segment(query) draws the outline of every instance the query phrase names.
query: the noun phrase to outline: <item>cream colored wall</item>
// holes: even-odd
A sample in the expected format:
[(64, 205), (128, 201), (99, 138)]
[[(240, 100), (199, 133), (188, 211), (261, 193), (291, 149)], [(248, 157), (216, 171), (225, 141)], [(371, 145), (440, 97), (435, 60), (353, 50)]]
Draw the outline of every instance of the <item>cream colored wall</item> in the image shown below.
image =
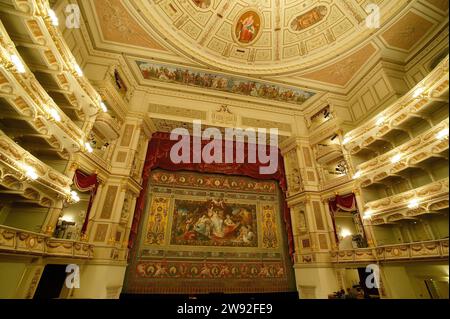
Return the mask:
[(446, 282), (448, 288), (449, 267), (447, 262), (443, 261), (441, 262), (421, 262), (396, 265), (385, 265), (382, 267), (382, 271), (387, 280), (387, 285), (388, 285), (391, 298), (400, 298), (402, 299), (409, 298), (431, 299), (424, 281), (428, 278), (441, 283), (439, 286), (440, 293), (443, 298), (448, 297), (448, 291), (446, 292), (443, 288)]
[(427, 219), (431, 229), (435, 237), (435, 239), (441, 239), (448, 238), (449, 236), (449, 225), (448, 212), (448, 208), (447, 210), (440, 213), (441, 214), (436, 214)]
[(312, 268), (295, 268), (295, 272), (297, 287), (299, 294), (300, 299), (327, 299), (328, 295), (332, 294), (338, 290), (337, 278), (335, 269), (332, 267), (319, 267)]
[(89, 265), (83, 265), (80, 269), (80, 288), (72, 291), (70, 298), (97, 299), (118, 298), (120, 294), (126, 269), (126, 265), (98, 265), (93, 264)]
[(378, 226), (374, 226), (372, 227), (376, 240), (378, 246), (394, 244), (402, 242), (402, 238), (399, 234), (399, 232), (397, 228), (396, 230), (396, 226), (388, 225), (382, 225)]
[(358, 270), (356, 268), (354, 269), (345, 269), (344, 272), (344, 284), (345, 288), (351, 288), (355, 285), (359, 285), (360, 281)]
[(4, 220), (4, 225), (12, 227), (31, 231), (36, 232), (40, 232), (41, 227), (44, 222), (48, 212), (48, 208), (26, 206), (18, 208), (14, 208), (10, 210), (7, 216)]
[(20, 283), (26, 269), (26, 263), (14, 262), (8, 261), (0, 255), (0, 299), (7, 299), (16, 298), (17, 292), (19, 288)]

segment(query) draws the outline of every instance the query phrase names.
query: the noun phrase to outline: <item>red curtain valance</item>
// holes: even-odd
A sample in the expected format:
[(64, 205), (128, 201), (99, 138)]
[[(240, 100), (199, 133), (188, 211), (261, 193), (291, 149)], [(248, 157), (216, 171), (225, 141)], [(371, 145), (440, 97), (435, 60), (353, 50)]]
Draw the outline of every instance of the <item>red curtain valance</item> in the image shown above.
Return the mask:
[(330, 210), (333, 214), (337, 212), (340, 209), (346, 211), (355, 211), (357, 208), (355, 195), (353, 193), (346, 195), (342, 196), (338, 195), (333, 199), (329, 199), (329, 206)]
[(356, 194), (352, 193), (347, 195), (342, 196), (338, 195), (337, 194), (335, 198), (329, 200), (329, 209), (332, 215), (332, 219), (334, 230), (336, 241), (338, 244), (339, 242), (339, 236), (337, 233), (336, 225), (335, 220), (335, 216), (334, 216), (338, 211), (340, 209), (342, 210), (351, 212), (357, 210), (356, 199), (355, 195)]
[(92, 205), (99, 183), (97, 178), (97, 174), (87, 175), (80, 171), (76, 169), (75, 174), (73, 179), (75, 188), (81, 192), (90, 192), (90, 196), (89, 203), (87, 208), (86, 215), (81, 231), (82, 234), (84, 234), (87, 228), (90, 212)]
[[(157, 132), (153, 134), (149, 144), (142, 174), (143, 179), (142, 184), (143, 188), (137, 200), (129, 241), (129, 248), (133, 247), (138, 232), (139, 222), (144, 210), (150, 171), (158, 168), (171, 171), (176, 171), (185, 170), (206, 173), (217, 173), (229, 175), (235, 175), (246, 176), (258, 179), (267, 179), (277, 180), (284, 194), (287, 192), (286, 179), (283, 159), (278, 149), (278, 168), (276, 172), (272, 174), (260, 174), (260, 167), (264, 167), (268, 164), (262, 164), (258, 160), (254, 163), (248, 163), (248, 148), (256, 146), (244, 142), (244, 163), (223, 163), (219, 164), (215, 163), (183, 163), (177, 164), (173, 163), (170, 157), (170, 152), (172, 148), (178, 141), (174, 141), (170, 140), (170, 133), (162, 132)], [(293, 238), (291, 225), (290, 212), (286, 202), (284, 200), (284, 207), (283, 216), (288, 236), (289, 250), (292, 258), (294, 252), (293, 243)], [(202, 141), (202, 148), (209, 143), (211, 141)], [(193, 139), (191, 135), (190, 141), (191, 145), (191, 151), (193, 148)], [(223, 154), (225, 154), (225, 143), (222, 143)], [(267, 153), (271, 150), (267, 145)], [(235, 150), (236, 142), (233, 143)], [(234, 159), (236, 155), (234, 151)]]

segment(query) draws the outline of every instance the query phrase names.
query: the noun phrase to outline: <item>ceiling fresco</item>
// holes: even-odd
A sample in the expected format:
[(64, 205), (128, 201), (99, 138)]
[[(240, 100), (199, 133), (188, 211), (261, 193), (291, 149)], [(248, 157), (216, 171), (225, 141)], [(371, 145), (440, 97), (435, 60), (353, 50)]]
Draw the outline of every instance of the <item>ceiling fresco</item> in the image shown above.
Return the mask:
[[(185, 55), (205, 65), (226, 71), (261, 75), (299, 71), (307, 66), (316, 65), (329, 61), (330, 57), (334, 57), (364, 43), (374, 31), (366, 26), (365, 18), (370, 14), (366, 12), (368, 1), (356, 0), (343, 1), (333, 0), (314, 1), (310, 0), (238, 0), (234, 1), (220, 0), (161, 0), (157, 1), (131, 0), (125, 2), (128, 10), (134, 11), (147, 30), (151, 30), (156, 34)], [(381, 23), (385, 23), (409, 3), (405, 0), (395, 1), (377, 0), (382, 19)]]

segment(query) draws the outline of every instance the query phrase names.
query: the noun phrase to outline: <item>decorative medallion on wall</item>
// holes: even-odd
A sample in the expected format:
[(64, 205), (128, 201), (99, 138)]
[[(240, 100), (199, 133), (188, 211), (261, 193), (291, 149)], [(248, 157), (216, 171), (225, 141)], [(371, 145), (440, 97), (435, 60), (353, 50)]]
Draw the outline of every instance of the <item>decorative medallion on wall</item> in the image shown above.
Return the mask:
[(295, 31), (301, 31), (310, 27), (318, 23), (323, 20), (326, 15), (328, 11), (327, 7), (323, 6), (318, 6), (307, 12), (301, 15), (296, 17), (291, 23), (291, 28)]
[(198, 7), (202, 9), (206, 9), (210, 7), (212, 0), (192, 0), (193, 3)]
[(232, 125), (236, 124), (237, 120), (237, 118), (236, 114), (232, 113), (229, 109), (227, 105), (222, 105), (217, 111), (212, 114), (212, 121), (215, 123), (231, 124)]
[(257, 12), (253, 10), (249, 10), (240, 15), (238, 19), (234, 30), (234, 34), (237, 41), (241, 44), (248, 45), (254, 42), (257, 38), (260, 33), (261, 27), (261, 17)]

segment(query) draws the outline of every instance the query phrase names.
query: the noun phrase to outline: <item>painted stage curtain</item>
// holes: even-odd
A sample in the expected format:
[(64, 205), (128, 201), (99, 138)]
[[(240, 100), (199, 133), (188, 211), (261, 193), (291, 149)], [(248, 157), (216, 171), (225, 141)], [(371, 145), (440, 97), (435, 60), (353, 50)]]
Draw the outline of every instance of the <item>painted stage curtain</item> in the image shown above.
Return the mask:
[(336, 241), (338, 244), (339, 242), (339, 235), (338, 237), (335, 221), (335, 217), (334, 215), (340, 210), (347, 211), (351, 212), (357, 210), (356, 202), (356, 198), (354, 193), (353, 193), (346, 195), (342, 196), (338, 195), (337, 194), (335, 198), (329, 200), (329, 209), (331, 213), (334, 230)]
[(90, 212), (95, 195), (98, 187), (98, 183), (97, 174), (87, 175), (81, 171), (76, 169), (75, 174), (73, 179), (75, 188), (81, 192), (90, 192), (90, 197), (88, 205), (84, 222), (81, 231), (82, 234), (84, 234), (87, 228)]
[[(157, 132), (153, 134), (149, 144), (143, 170), (143, 176), (142, 189), (139, 197), (137, 200), (129, 241), (128, 247), (132, 248), (138, 232), (139, 223), (145, 207), (145, 199), (147, 191), (149, 175), (151, 171), (158, 168), (170, 171), (178, 171), (182, 170), (199, 172), (204, 173), (217, 173), (221, 174), (245, 176), (257, 179), (277, 180), (283, 193), (286, 194), (287, 186), (283, 159), (278, 149), (273, 150), (278, 152), (278, 168), (274, 174), (260, 174), (260, 168), (269, 165), (258, 162), (254, 163), (248, 163), (248, 149), (256, 146), (244, 142), (244, 163), (222, 163), (218, 164), (214, 163), (210, 164), (202, 162), (200, 163), (183, 163), (177, 164), (173, 163), (170, 157), (170, 153), (172, 146), (179, 142), (170, 140), (170, 133), (161, 132)], [(289, 252), (292, 258), (294, 249), (290, 213), (286, 201), (284, 201), (283, 217), (288, 237), (289, 248)], [(222, 155), (225, 156), (225, 141), (222, 144)], [(202, 149), (211, 141), (202, 141)], [(193, 148), (193, 139), (191, 135), (191, 151)], [(234, 142), (234, 150), (236, 150), (236, 142)], [(237, 152), (233, 152), (234, 160)], [(267, 145), (267, 155), (270, 149)]]

